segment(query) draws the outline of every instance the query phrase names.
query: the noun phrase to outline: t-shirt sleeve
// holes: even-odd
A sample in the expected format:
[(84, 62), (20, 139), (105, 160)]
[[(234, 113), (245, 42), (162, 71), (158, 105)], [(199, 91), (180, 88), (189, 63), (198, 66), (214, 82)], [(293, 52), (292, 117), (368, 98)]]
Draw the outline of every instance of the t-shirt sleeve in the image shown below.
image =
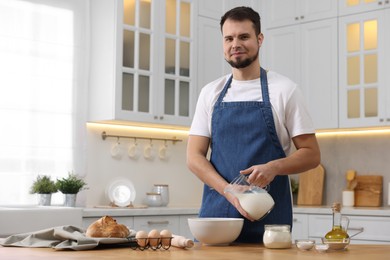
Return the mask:
[(301, 91), (298, 87), (295, 87), (291, 94), (291, 95), (286, 105), (286, 113), (285, 115), (286, 125), (291, 137), (293, 137), (304, 134), (311, 134), (315, 133), (313, 122), (308, 109), (303, 95)]

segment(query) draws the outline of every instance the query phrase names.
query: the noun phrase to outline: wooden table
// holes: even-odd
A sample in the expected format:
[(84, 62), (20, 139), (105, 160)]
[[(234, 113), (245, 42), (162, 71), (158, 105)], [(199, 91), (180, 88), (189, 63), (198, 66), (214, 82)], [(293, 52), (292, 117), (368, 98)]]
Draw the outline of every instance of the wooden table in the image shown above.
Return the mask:
[(167, 250), (162, 249), (154, 250), (148, 249), (143, 251), (126, 248), (108, 248), (84, 251), (58, 251), (48, 248), (38, 248), (0, 247), (0, 260), (11, 260), (21, 259), (25, 260), (36, 259), (42, 260), (49, 259), (137, 259), (207, 259), (220, 260), (232, 259), (239, 260), (243, 259), (248, 260), (254, 259), (279, 260), (291, 260), (298, 259), (317, 260), (322, 259), (365, 260), (386, 260), (390, 259), (390, 245), (350, 245), (348, 249), (343, 251), (331, 251), (320, 253), (314, 250), (306, 251), (301, 251), (294, 247), (290, 249), (269, 249), (265, 248), (261, 245), (242, 245), (220, 246), (202, 246), (198, 244), (193, 248), (189, 249), (171, 248)]

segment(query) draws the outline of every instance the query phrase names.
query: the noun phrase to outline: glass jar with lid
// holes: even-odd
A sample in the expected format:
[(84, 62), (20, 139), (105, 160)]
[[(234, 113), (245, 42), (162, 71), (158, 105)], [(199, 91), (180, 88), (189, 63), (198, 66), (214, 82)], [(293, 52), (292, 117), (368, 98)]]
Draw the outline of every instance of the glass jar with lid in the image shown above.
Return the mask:
[(290, 225), (265, 225), (265, 230), (263, 236), (263, 242), (265, 247), (270, 248), (281, 249), (286, 248), (290, 248), (292, 244), (292, 241), (290, 229)]

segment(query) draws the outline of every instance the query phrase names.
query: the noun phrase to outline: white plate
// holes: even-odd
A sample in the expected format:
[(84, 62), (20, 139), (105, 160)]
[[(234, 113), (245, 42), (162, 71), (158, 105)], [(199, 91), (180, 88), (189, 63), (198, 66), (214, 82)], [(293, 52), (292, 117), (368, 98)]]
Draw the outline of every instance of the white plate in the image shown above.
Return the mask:
[(129, 205), (134, 201), (136, 193), (135, 190), (134, 186), (130, 180), (124, 179), (118, 179), (109, 184), (108, 188), (107, 189), (107, 194), (109, 198), (110, 202), (111, 202), (117, 206), (121, 207), (125, 207)]

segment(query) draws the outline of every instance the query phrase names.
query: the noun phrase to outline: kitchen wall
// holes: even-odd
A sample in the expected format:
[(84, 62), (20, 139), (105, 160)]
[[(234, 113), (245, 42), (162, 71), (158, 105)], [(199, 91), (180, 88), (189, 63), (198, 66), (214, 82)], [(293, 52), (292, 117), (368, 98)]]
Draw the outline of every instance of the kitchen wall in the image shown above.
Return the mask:
[[(88, 156), (86, 180), (90, 189), (81, 192), (77, 203), (90, 207), (109, 204), (109, 200), (105, 192), (109, 184), (117, 178), (126, 178), (132, 182), (136, 190), (135, 204), (142, 204), (146, 193), (151, 191), (153, 184), (169, 184), (170, 200), (169, 206), (199, 206), (200, 204), (203, 186), (196, 176), (187, 169), (186, 162), (186, 154), (187, 132), (183, 131), (169, 132), (132, 128), (121, 126), (98, 124), (88, 124), (87, 129), (87, 150)], [(120, 143), (123, 150), (122, 158), (118, 159), (111, 156), (111, 147), (117, 142), (117, 138), (108, 138), (103, 141), (101, 135), (104, 130), (111, 135), (130, 135), (163, 138), (171, 138), (175, 137), (184, 141), (176, 142), (173, 146), (172, 142), (167, 142), (168, 148), (168, 155), (166, 160), (160, 160), (157, 155), (153, 160), (146, 160), (142, 155), (136, 160), (129, 158), (127, 151), (130, 145), (134, 143), (134, 139), (120, 139)], [(138, 145), (142, 154), (144, 145), (149, 144), (150, 140), (137, 140)], [(153, 146), (158, 151), (159, 147), (165, 143), (162, 141), (152, 141)]]
[(324, 203), (330, 205), (335, 201), (341, 201), (341, 192), (346, 186), (345, 174), (347, 170), (352, 169), (356, 170), (358, 175), (383, 175), (383, 205), (388, 206), (388, 184), (390, 181), (390, 130), (386, 133), (370, 133), (364, 134), (360, 133), (352, 133), (332, 135), (319, 135), (318, 139), (320, 145), (322, 157), (322, 163), (326, 171), (325, 184)]
[[(142, 130), (132, 130), (126, 127), (100, 124), (88, 124), (88, 158), (87, 181), (90, 188), (80, 194), (79, 202), (90, 207), (98, 205), (108, 205), (109, 201), (105, 193), (107, 186), (117, 178), (127, 178), (134, 184), (136, 191), (135, 204), (142, 204), (145, 193), (151, 190), (153, 184), (168, 184), (170, 191), (170, 206), (200, 206), (203, 184), (186, 168), (186, 147), (187, 135), (185, 131), (174, 133), (164, 133)], [(390, 182), (390, 159), (389, 155), (390, 143), (390, 132), (384, 133), (358, 134), (354, 133), (330, 135), (318, 135), (322, 156), (322, 163), (326, 172), (323, 205), (330, 205), (335, 201), (341, 201), (341, 192), (346, 187), (345, 172), (349, 169), (355, 169), (359, 175), (383, 175), (384, 184), (383, 205), (387, 207), (388, 182)], [(108, 138), (102, 141), (101, 134), (104, 130), (109, 134), (126, 135), (139, 135), (169, 138), (175, 136), (184, 141), (174, 144), (168, 141), (169, 153), (169, 158), (165, 160), (155, 159), (151, 161), (147, 160), (141, 156), (138, 160), (130, 159), (127, 155), (127, 150), (133, 140), (120, 139), (124, 154), (121, 159), (116, 159), (111, 156), (110, 152), (112, 145), (117, 142), (116, 138)], [(145, 144), (149, 143), (149, 140), (138, 140), (140, 148)], [(158, 149), (162, 142), (156, 140), (153, 145)]]

